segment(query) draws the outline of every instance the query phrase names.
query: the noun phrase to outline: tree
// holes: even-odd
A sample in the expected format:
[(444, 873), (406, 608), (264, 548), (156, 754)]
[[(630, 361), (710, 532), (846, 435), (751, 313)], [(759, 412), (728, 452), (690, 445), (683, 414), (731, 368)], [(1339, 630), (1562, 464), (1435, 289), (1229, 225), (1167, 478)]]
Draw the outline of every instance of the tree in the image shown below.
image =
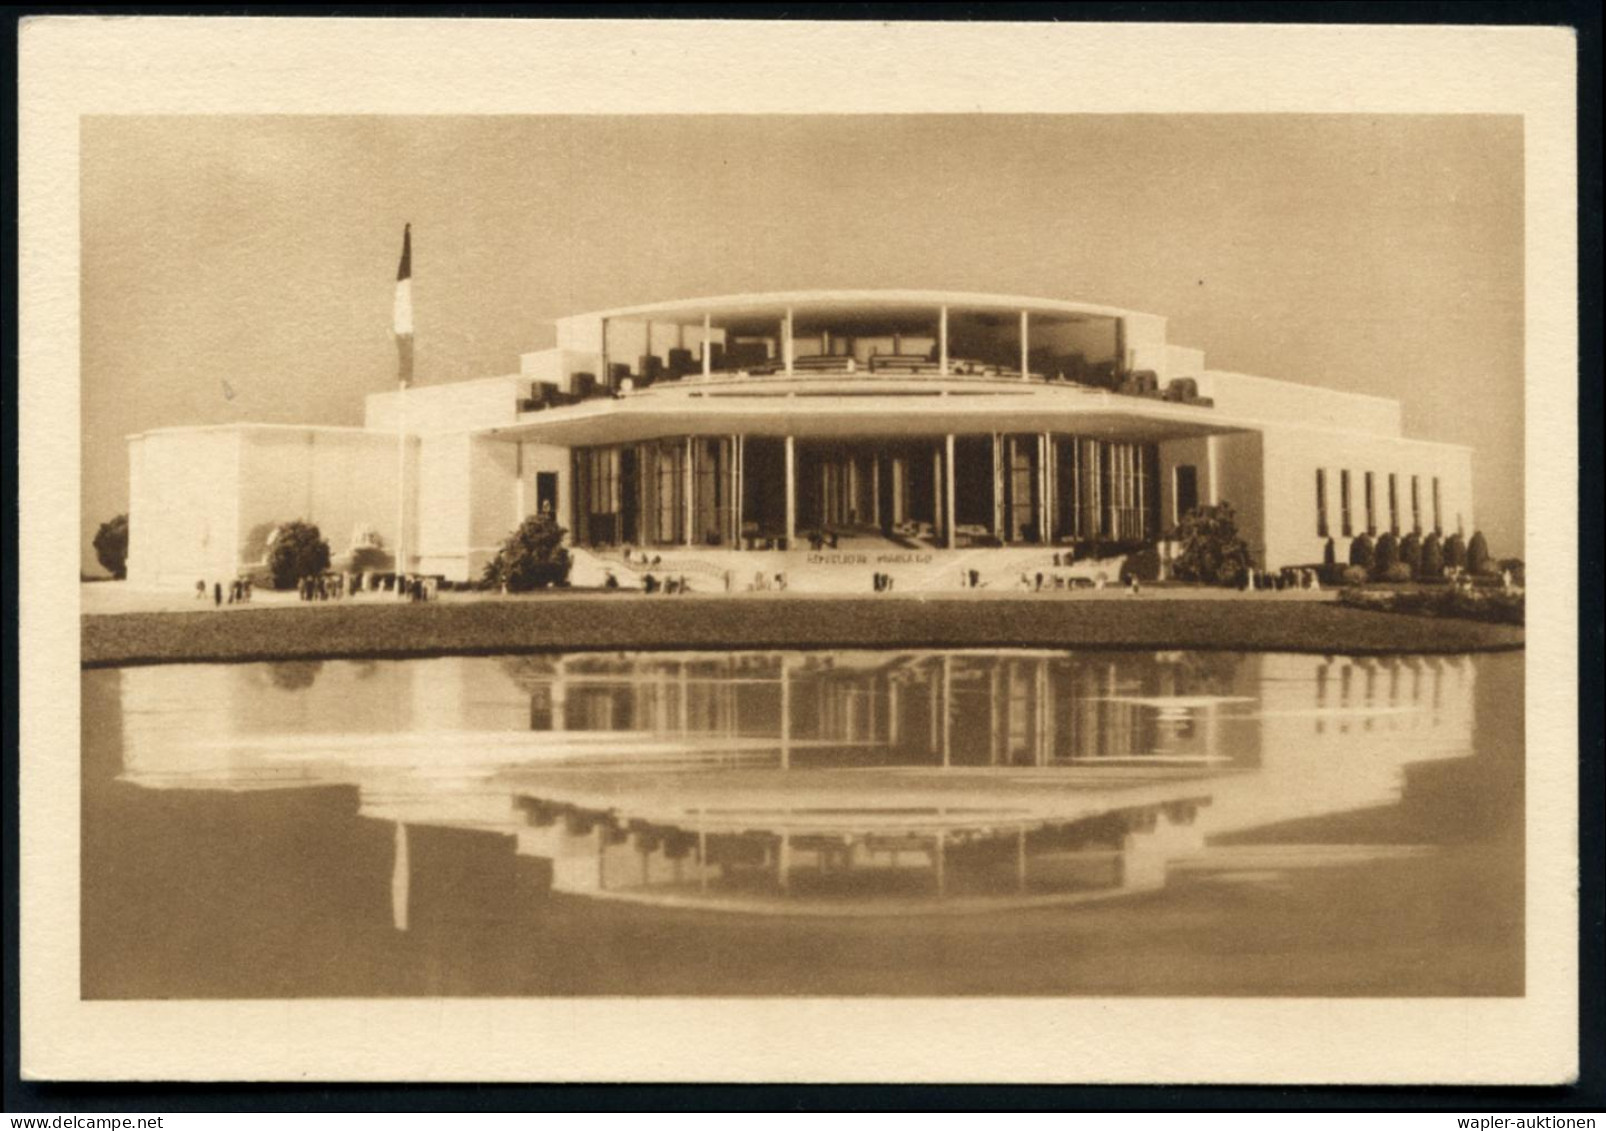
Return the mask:
[(1445, 567), (1453, 569), (1460, 569), (1466, 565), (1466, 554), (1465, 545), (1460, 534), (1456, 533), (1449, 536), (1445, 541), (1443, 547), (1443, 559)]
[(316, 525), (297, 520), (280, 525), (269, 539), (267, 563), (276, 589), (288, 589), (293, 587), (303, 578), (321, 574), (328, 568), (331, 558), (329, 545)]
[(1423, 547), (1422, 538), (1417, 533), (1413, 532), (1403, 538), (1400, 545), (1399, 560), (1408, 567), (1413, 578), (1419, 575), (1421, 570)]
[(1372, 566), (1373, 577), (1379, 579), (1386, 579), (1392, 569), (1399, 561), (1399, 541), (1391, 532), (1386, 532), (1377, 540)]
[(510, 534), (496, 556), (485, 566), (484, 579), (488, 585), (505, 586), (510, 592), (521, 592), (566, 583), (571, 565), (571, 557), (561, 543), (567, 532), (550, 515), (540, 514), (528, 518)]
[(1423, 579), (1442, 580), (1444, 567), (1443, 547), (1438, 533), (1432, 533), (1423, 541), (1421, 552), (1421, 558), (1418, 569), (1418, 576)]
[(1372, 568), (1374, 556), (1374, 549), (1371, 537), (1365, 532), (1352, 539), (1349, 547), (1348, 558), (1349, 565), (1359, 567), (1368, 571)]
[(129, 531), (128, 514), (119, 514), (99, 527), (93, 543), (97, 558), (102, 567), (116, 579), (125, 579)]
[(1182, 547), (1172, 569), (1172, 575), (1180, 580), (1225, 586), (1237, 585), (1251, 566), (1249, 550), (1237, 531), (1235, 516), (1230, 504), (1224, 502), (1214, 506), (1200, 506), (1184, 517), (1173, 537)]
[(1491, 559), (1486, 539), (1481, 531), (1475, 531), (1468, 544), (1466, 555), (1466, 567), (1469, 572), (1476, 575), (1490, 571)]

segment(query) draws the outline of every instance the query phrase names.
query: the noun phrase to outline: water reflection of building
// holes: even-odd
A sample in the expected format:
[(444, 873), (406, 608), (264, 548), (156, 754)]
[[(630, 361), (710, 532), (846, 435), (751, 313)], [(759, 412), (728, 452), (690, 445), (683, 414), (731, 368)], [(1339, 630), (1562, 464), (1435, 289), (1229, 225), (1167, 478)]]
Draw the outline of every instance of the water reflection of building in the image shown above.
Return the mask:
[(1161, 653), (932, 652), (916, 653), (589, 655), (325, 665), (311, 679), (276, 680), (268, 666), (131, 670), (126, 674), (125, 777), (141, 786), (236, 789), (342, 782), (358, 786), (364, 816), (397, 823), (397, 923), (404, 923), (409, 873), (421, 865), (403, 830), (416, 825), (496, 832), (520, 853), (550, 861), (553, 890), (610, 898), (769, 910), (839, 910), (985, 905), (992, 899), (1101, 897), (1162, 886), (1169, 864), (1204, 851), (1208, 835), (1396, 801), (1405, 764), (1470, 752), (1474, 671), (1470, 660)]

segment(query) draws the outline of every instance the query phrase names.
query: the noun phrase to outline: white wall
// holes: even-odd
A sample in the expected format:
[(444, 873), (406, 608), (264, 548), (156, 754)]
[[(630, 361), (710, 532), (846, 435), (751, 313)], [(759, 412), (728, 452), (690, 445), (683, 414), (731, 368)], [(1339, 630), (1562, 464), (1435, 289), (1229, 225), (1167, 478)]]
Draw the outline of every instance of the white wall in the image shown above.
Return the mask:
[(1176, 511), (1175, 470), (1179, 465), (1192, 465), (1196, 470), (1200, 505), (1230, 504), (1235, 513), (1239, 530), (1257, 563), (1264, 563), (1267, 543), (1265, 498), (1262, 480), (1262, 437), (1256, 433), (1235, 433), (1227, 435), (1163, 441), (1159, 444), (1162, 530), (1170, 530), (1181, 517)]
[[(1274, 536), (1267, 548), (1270, 565), (1320, 563), (1325, 541), (1317, 532), (1316, 469), (1326, 470), (1328, 523), (1338, 561), (1347, 561), (1350, 539), (1342, 535), (1340, 471), (1351, 471), (1353, 532), (1356, 537), (1365, 530), (1364, 472), (1375, 473), (1376, 512), (1379, 534), (1389, 528), (1388, 474), (1397, 475), (1401, 536), (1412, 530), (1410, 476), (1419, 476), (1423, 535), (1433, 530), (1432, 481), (1436, 475), (1440, 482), (1443, 535), (1455, 533), (1459, 517), (1466, 538), (1475, 531), (1470, 449), (1458, 446), (1298, 428), (1276, 428), (1265, 433), (1266, 501), (1269, 527)], [(1520, 553), (1520, 547), (1505, 552)]]
[(442, 574), (453, 580), (466, 580), (470, 524), (471, 483), (469, 453), (471, 437), (466, 434), (427, 436), (421, 440), (418, 467), (418, 493), (419, 513), (417, 550), (419, 571), (428, 574)]
[[(478, 577), (504, 541), (521, 520), (518, 509), (519, 445), (515, 442), (476, 437), (471, 443), (469, 450), (469, 494), (470, 512), (467, 553), (467, 580)], [(533, 485), (525, 498), (533, 500)]]
[[(356, 532), (365, 526), (379, 535), (387, 552), (395, 552), (397, 533), (398, 462), (396, 437), (379, 433), (316, 429), (267, 429), (246, 427), (241, 429), (240, 526), (241, 564), (261, 562), (268, 532), (282, 522), (298, 519), (316, 524), (337, 560), (350, 552)], [(408, 443), (407, 525), (415, 527), (416, 498), (412, 485), (416, 478), (417, 440)], [(416, 530), (407, 540), (416, 546)]]
[[(528, 394), (528, 380), (520, 375), (505, 375), (438, 385), (410, 387), (405, 394), (406, 431), (416, 434), (456, 432), (510, 425), (516, 420), (518, 399)], [(397, 429), (401, 392), (390, 392), (368, 394), (365, 404), (365, 427), (370, 430), (393, 433)]]
[(1224, 414), (1249, 420), (1273, 422), (1395, 437), (1401, 434), (1401, 409), (1398, 401), (1343, 392), (1312, 386), (1210, 369), (1200, 380), (1201, 393), (1215, 398), (1215, 409)]
[(578, 372), (589, 372), (601, 380), (601, 355), (562, 349), (550, 349), (522, 355), (521, 360), (521, 377), (525, 379), (518, 393), (519, 397), (529, 393), (529, 384), (537, 381), (555, 383), (561, 391), (573, 391), (572, 375)]
[(537, 512), (536, 476), (538, 472), (552, 472), (557, 474), (558, 490), (555, 516), (560, 525), (568, 529), (572, 522), (571, 481), (572, 475), (570, 453), (567, 448), (528, 442), (520, 443), (520, 458), (523, 506), (518, 521)]
[(192, 588), (197, 580), (213, 582), (232, 580), (237, 575), (238, 527), (239, 436), (233, 429), (199, 429), (145, 434), (130, 438), (130, 532), (128, 582), (142, 588)]
[[(198, 579), (225, 580), (264, 560), (267, 535), (280, 523), (298, 519), (317, 525), (337, 558), (349, 552), (358, 527), (371, 528), (392, 551), (397, 533), (397, 446), (395, 436), (354, 430), (241, 425), (225, 428), (150, 433), (130, 440), (131, 480), (130, 580), (138, 586), (190, 588)], [(409, 525), (416, 527), (416, 442), (410, 441), (407, 499)]]

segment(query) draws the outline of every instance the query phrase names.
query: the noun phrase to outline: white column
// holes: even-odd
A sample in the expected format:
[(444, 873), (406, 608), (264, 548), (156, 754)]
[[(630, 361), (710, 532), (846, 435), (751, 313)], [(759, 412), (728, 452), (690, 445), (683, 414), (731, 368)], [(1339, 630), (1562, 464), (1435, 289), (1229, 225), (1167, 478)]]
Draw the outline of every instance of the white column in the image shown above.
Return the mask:
[(1037, 516), (1038, 539), (1040, 544), (1046, 545), (1052, 543), (1052, 507), (1051, 492), (1052, 480), (1050, 462), (1052, 447), (1051, 437), (1047, 432), (1039, 435), (1039, 512)]
[(705, 377), (711, 375), (712, 369), (711, 346), (711, 315), (705, 313), (703, 321), (702, 356), (702, 370)]
[(948, 307), (945, 305), (940, 308), (939, 321), (940, 373), (944, 376), (948, 375), (949, 367), (948, 340)]
[(789, 434), (785, 438), (785, 458), (786, 518), (785, 532), (786, 546), (788, 550), (794, 548), (796, 537), (796, 503), (795, 444), (794, 437)]
[(526, 477), (525, 473), (522, 443), (515, 441), (515, 465), (516, 471), (514, 489), (515, 526), (521, 524), (527, 515)]
[(1205, 490), (1205, 500), (1212, 506), (1219, 504), (1218, 473), (1218, 445), (1216, 436), (1212, 435), (1206, 438), (1206, 468), (1207, 482)]
[(733, 548), (740, 549), (742, 545), (744, 518), (743, 512), (745, 489), (745, 436), (738, 434), (735, 438), (735, 480), (734, 497), (732, 503), (735, 514), (736, 540)]
[(694, 502), (694, 437), (688, 436), (685, 442), (683, 475), (684, 515), (685, 527), (683, 541), (687, 547), (694, 545), (694, 536), (693, 531), (695, 515)]
[(943, 500), (944, 512), (944, 529), (947, 548), (951, 549), (956, 548), (955, 515), (956, 511), (954, 494), (955, 478), (955, 436), (951, 433), (945, 437), (945, 456), (943, 460), (944, 478), (944, 496)]
[(871, 487), (872, 497), (871, 516), (873, 525), (879, 530), (882, 524), (881, 513), (881, 457), (879, 451), (874, 451), (871, 456)]
[(1020, 313), (1020, 366), (1022, 379), (1029, 379), (1028, 318), (1028, 312), (1023, 309)]
[(1003, 437), (995, 431), (992, 435), (993, 496), (993, 535), (1002, 541), (1006, 539), (1008, 520), (1005, 510), (1004, 476), (1006, 471), (1003, 449)]

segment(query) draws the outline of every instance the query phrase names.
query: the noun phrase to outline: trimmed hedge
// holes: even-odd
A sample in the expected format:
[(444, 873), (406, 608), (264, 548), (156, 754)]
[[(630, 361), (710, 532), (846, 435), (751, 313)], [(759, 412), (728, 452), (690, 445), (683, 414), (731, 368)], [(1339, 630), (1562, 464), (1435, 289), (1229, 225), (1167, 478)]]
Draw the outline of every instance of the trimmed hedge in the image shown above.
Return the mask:
[(1521, 626), (1525, 623), (1525, 599), (1523, 594), (1497, 591), (1466, 591), (1454, 588), (1440, 588), (1390, 592), (1369, 592), (1358, 589), (1347, 589), (1339, 594), (1340, 603), (1349, 607), (1373, 611), (1434, 617), (1450, 617)]

